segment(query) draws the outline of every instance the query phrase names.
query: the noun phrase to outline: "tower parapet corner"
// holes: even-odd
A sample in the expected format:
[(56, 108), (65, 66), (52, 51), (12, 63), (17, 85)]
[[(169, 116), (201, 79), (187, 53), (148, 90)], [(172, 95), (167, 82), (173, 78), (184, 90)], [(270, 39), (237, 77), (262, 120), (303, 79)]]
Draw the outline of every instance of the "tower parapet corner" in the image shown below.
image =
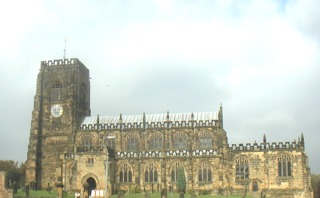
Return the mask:
[(75, 65), (85, 67), (83, 64), (83, 63), (80, 62), (78, 58), (72, 58), (68, 59), (58, 59), (43, 61), (41, 61), (41, 68), (49, 66), (54, 66), (71, 65)]

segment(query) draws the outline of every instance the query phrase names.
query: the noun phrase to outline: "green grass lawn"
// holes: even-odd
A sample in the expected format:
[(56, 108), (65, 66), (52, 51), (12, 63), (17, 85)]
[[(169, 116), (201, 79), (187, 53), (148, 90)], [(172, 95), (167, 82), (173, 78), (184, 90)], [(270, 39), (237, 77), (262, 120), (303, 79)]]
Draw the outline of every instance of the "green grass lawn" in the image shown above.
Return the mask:
[[(58, 194), (56, 193), (58, 192), (52, 191), (49, 193), (48, 191), (38, 190), (40, 191), (30, 190), (29, 192), (29, 196), (38, 197), (46, 197), (50, 198), (48, 197), (52, 198), (50, 197), (56, 198)], [(17, 192), (16, 196), (22, 197), (26, 195), (26, 193), (21, 191), (22, 190), (18, 190), (18, 194)]]
[[(35, 197), (55, 198), (58, 196), (57, 192), (53, 191), (50, 192), (41, 190), (38, 191), (30, 190), (30, 196)], [(212, 196), (214, 195), (200, 195), (196, 197), (199, 198), (240, 198), (243, 196), (239, 195), (232, 195), (226, 196), (218, 195)], [(124, 197), (129, 198), (144, 198), (144, 193), (139, 193), (135, 194), (125, 194)], [(179, 194), (177, 193), (168, 193), (167, 196), (167, 198), (179, 198)], [(160, 193), (150, 193), (150, 198), (160, 198)], [(25, 197), (25, 192), (23, 192), (20, 190), (18, 190), (18, 192), (16, 195), (20, 197)], [(73, 193), (69, 193), (71, 194), (68, 194), (68, 198), (74, 198), (74, 194)], [(185, 194), (185, 198), (191, 198), (191, 194)], [(117, 195), (112, 195), (111, 198), (117, 198)], [(251, 198), (251, 196), (246, 196), (246, 198)]]
[[(198, 195), (197, 198), (240, 198), (243, 196), (239, 195), (231, 195), (227, 196), (219, 195)], [(139, 193), (141, 194), (129, 194), (131, 195), (125, 194), (125, 196), (123, 197), (130, 198), (144, 198), (144, 193)], [(179, 198), (179, 193), (168, 193), (167, 196), (167, 198)], [(150, 198), (160, 198), (160, 193), (151, 193), (150, 196)], [(191, 198), (191, 194), (185, 194), (184, 198)], [(117, 195), (112, 195), (111, 198), (117, 198)], [(246, 196), (246, 198), (251, 198), (251, 196)]]

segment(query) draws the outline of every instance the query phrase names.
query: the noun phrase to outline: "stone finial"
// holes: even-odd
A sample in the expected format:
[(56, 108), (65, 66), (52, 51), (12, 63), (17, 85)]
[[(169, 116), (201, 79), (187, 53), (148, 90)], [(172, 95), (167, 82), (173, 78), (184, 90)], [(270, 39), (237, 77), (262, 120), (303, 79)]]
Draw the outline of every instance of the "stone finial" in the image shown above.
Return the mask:
[(219, 111), (218, 114), (218, 118), (222, 129), (223, 127), (223, 109), (222, 104), (221, 102)]
[(146, 117), (144, 112), (143, 115), (143, 128), (145, 132), (146, 126)]
[(122, 113), (120, 113), (120, 117), (119, 120), (121, 124), (123, 119), (122, 118)]
[(301, 137), (301, 144), (303, 151), (304, 149), (304, 136), (302, 132)]

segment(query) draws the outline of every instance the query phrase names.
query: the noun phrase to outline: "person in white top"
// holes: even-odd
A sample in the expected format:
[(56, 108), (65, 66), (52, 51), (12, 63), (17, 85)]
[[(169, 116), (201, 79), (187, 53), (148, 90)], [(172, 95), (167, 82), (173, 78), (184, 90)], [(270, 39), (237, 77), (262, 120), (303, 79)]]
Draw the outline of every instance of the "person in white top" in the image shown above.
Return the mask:
[(75, 198), (80, 198), (80, 193), (78, 192), (75, 193)]

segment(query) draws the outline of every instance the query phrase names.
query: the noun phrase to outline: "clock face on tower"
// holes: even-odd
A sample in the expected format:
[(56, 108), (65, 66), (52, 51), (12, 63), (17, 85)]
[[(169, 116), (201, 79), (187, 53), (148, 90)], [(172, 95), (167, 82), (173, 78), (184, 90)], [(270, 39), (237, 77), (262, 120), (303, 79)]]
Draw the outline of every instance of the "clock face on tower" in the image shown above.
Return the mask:
[(57, 117), (56, 118), (61, 116), (63, 112), (63, 109), (61, 105), (57, 104), (56, 104), (52, 106), (51, 109), (51, 114), (53, 117)]

